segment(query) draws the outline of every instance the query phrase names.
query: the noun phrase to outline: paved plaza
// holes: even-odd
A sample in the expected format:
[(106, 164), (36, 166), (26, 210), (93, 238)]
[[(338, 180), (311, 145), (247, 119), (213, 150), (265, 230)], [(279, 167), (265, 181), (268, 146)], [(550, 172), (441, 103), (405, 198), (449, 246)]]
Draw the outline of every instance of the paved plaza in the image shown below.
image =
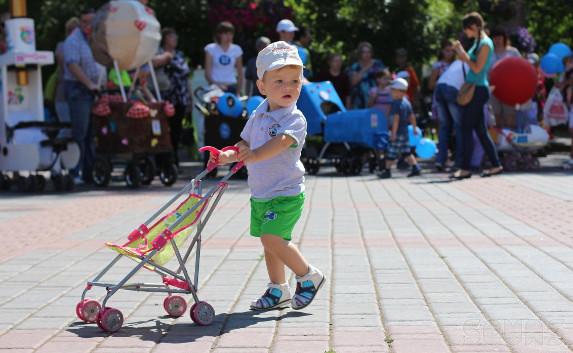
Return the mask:
[[(474, 178), (459, 182), (448, 182), (445, 174), (427, 174), (418, 179), (407, 179), (399, 172), (393, 180), (380, 180), (371, 174), (345, 178), (327, 172), (307, 179), (307, 204), (293, 237), (310, 261), (326, 273), (328, 280), (313, 304), (302, 311), (284, 310), (261, 313), (249, 311), (249, 302), (263, 291), (267, 282), (264, 258), (258, 240), (248, 235), (249, 197), (245, 180), (234, 180), (204, 232), (199, 297), (213, 305), (217, 314), (214, 324), (203, 328), (192, 323), (188, 313), (176, 320), (166, 316), (162, 304), (164, 295), (125, 291), (114, 296), (108, 304), (121, 310), (125, 317), (124, 327), (114, 335), (103, 334), (95, 324), (83, 324), (73, 313), (86, 282), (115, 256), (104, 245), (104, 241), (121, 241), (184, 184), (180, 182), (173, 188), (164, 188), (156, 182), (150, 188), (131, 191), (118, 183), (107, 189), (84, 189), (65, 195), (48, 192), (36, 195), (12, 193), (0, 194), (0, 353), (153, 353), (186, 352), (236, 353), (291, 352), (309, 353), (384, 352), (407, 353), (507, 352), (548, 353), (573, 351), (573, 176), (556, 170), (539, 174), (508, 174), (488, 179)], [(108, 278), (114, 281), (126, 273), (135, 263), (125, 259)], [(152, 272), (143, 271), (138, 279), (156, 279)], [(104, 290), (92, 289), (95, 298), (100, 298)], [(188, 170), (190, 176), (198, 170)]]

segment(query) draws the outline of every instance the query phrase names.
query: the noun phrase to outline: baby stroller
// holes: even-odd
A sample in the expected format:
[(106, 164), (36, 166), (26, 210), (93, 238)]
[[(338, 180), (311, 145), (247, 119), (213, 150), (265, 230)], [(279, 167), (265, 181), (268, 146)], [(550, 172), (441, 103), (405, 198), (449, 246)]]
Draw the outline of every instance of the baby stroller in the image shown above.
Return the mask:
[[(149, 185), (157, 174), (163, 186), (171, 186), (177, 181), (177, 169), (174, 159), (168, 119), (174, 115), (174, 107), (168, 101), (162, 101), (159, 91), (156, 86), (155, 75), (151, 64), (148, 65), (155, 88), (155, 92), (158, 102), (149, 102), (141, 92), (151, 94), (147, 89), (146, 85), (139, 80), (139, 67), (134, 74), (136, 78), (127, 93), (122, 79), (118, 79), (118, 87), (114, 89), (109, 89), (101, 95), (92, 110), (92, 118), (96, 139), (96, 157), (93, 168), (92, 177), (94, 184), (101, 187), (107, 186), (111, 180), (114, 166), (125, 165), (123, 177), (128, 187), (136, 188), (142, 185)], [(114, 72), (120, 72), (116, 63)]]
[[(124, 319), (120, 310), (107, 306), (108, 301), (119, 289), (135, 291), (167, 293), (162, 306), (171, 317), (181, 317), (187, 310), (187, 301), (180, 294), (191, 294), (194, 302), (190, 310), (191, 319), (198, 325), (209, 325), (213, 322), (215, 314), (213, 307), (206, 302), (200, 301), (197, 295), (202, 231), (228, 186), (228, 179), (243, 167), (243, 163), (239, 162), (219, 182), (202, 195), (201, 180), (216, 167), (216, 163), (211, 164), (146, 221), (128, 235), (127, 240), (123, 245), (108, 243), (105, 245), (119, 254), (92, 280), (88, 282), (76, 307), (76, 314), (79, 319), (87, 323), (96, 323), (104, 331), (112, 333), (117, 331), (122, 327)], [(124, 256), (137, 262), (133, 269), (117, 283), (101, 282), (102, 277)], [(162, 283), (126, 283), (142, 268), (157, 273), (162, 279)], [(106, 294), (101, 304), (96, 299), (87, 299), (86, 294), (94, 287), (102, 287), (106, 289)], [(195, 246), (195, 267), (192, 279), (186, 265)], [(221, 151), (209, 146), (201, 148), (200, 152), (208, 151), (217, 158)], [(180, 198), (185, 199), (175, 208), (163, 216), (166, 210)], [(166, 265), (174, 256), (177, 260), (175, 269), (169, 269)], [(179, 250), (191, 240), (184, 254)], [(223, 148), (222, 151), (239, 149), (233, 146)], [(195, 235), (191, 238), (194, 231)]]
[(506, 171), (530, 171), (540, 169), (540, 164), (537, 153), (547, 145), (549, 137), (546, 131), (538, 125), (531, 125), (530, 126), (518, 132), (507, 129), (495, 129), (492, 134), (494, 141), (497, 141), (497, 147), (500, 154), (501, 161), (503, 166)]
[(362, 170), (364, 165), (367, 161), (372, 172), (378, 164), (376, 151), (384, 150), (388, 139), (388, 123), (383, 113), (377, 109), (364, 109), (347, 111), (331, 82), (310, 83), (303, 85), (300, 97), (297, 103), (298, 108), (304, 113), (307, 121), (307, 137), (301, 158), (307, 172), (312, 175), (318, 173), (322, 164), (329, 161), (335, 166), (337, 172), (347, 175), (358, 175)]
[[(204, 144), (218, 148), (233, 144), (240, 140), (240, 135), (248, 119), (243, 103), (246, 97), (238, 97), (233, 94), (224, 92), (216, 85), (202, 86), (194, 90), (194, 94), (196, 98), (194, 105), (202, 113), (205, 118), (204, 137)], [(247, 173), (245, 168), (237, 173), (237, 177), (246, 179)], [(216, 177), (217, 171), (216, 167), (208, 177)], [(204, 165), (206, 165), (208, 160), (208, 155), (204, 155)]]

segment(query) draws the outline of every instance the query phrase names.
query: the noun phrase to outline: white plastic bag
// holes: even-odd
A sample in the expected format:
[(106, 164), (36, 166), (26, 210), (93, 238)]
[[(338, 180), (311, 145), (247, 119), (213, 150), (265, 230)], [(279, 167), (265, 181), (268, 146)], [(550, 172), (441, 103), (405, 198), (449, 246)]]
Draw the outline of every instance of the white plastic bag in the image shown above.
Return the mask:
[(549, 96), (545, 104), (544, 109), (544, 119), (546, 124), (550, 126), (555, 126), (565, 124), (568, 122), (568, 110), (560, 91), (554, 87), (550, 92)]

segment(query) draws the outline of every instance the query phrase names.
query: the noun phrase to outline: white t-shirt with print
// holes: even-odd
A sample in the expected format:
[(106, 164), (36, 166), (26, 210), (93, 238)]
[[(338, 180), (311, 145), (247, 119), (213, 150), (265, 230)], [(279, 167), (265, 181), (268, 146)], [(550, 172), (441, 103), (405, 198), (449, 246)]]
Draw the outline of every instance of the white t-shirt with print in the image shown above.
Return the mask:
[(296, 108), (296, 104), (269, 112), (266, 99), (252, 114), (240, 135), (242, 140), (248, 143), (252, 150), (260, 147), (276, 136), (283, 134), (291, 137), (296, 141), (290, 148), (274, 157), (263, 161), (247, 165), (248, 173), (248, 183), (253, 198), (262, 199), (269, 199), (280, 196), (296, 196), (304, 191), (304, 179), (305, 169), (300, 159), (302, 148), (306, 139), (307, 123), (302, 112)]
[(218, 43), (210, 43), (204, 48), (205, 52), (209, 53), (213, 59), (212, 64), (212, 72), (211, 76), (214, 82), (225, 84), (233, 84), (237, 83), (237, 74), (235, 65), (236, 65), (237, 58), (241, 57), (243, 53), (241, 47), (235, 44), (231, 44), (226, 52)]

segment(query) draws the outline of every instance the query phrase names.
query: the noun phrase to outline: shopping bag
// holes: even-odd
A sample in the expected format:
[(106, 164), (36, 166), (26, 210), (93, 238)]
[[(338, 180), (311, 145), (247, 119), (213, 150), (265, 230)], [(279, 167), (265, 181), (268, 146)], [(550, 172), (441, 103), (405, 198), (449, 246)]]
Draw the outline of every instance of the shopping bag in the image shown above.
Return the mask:
[(561, 125), (567, 123), (569, 114), (568, 109), (564, 101), (561, 93), (558, 89), (554, 87), (550, 92), (549, 96), (544, 107), (544, 111), (543, 111), (545, 123), (550, 126), (554, 126)]

